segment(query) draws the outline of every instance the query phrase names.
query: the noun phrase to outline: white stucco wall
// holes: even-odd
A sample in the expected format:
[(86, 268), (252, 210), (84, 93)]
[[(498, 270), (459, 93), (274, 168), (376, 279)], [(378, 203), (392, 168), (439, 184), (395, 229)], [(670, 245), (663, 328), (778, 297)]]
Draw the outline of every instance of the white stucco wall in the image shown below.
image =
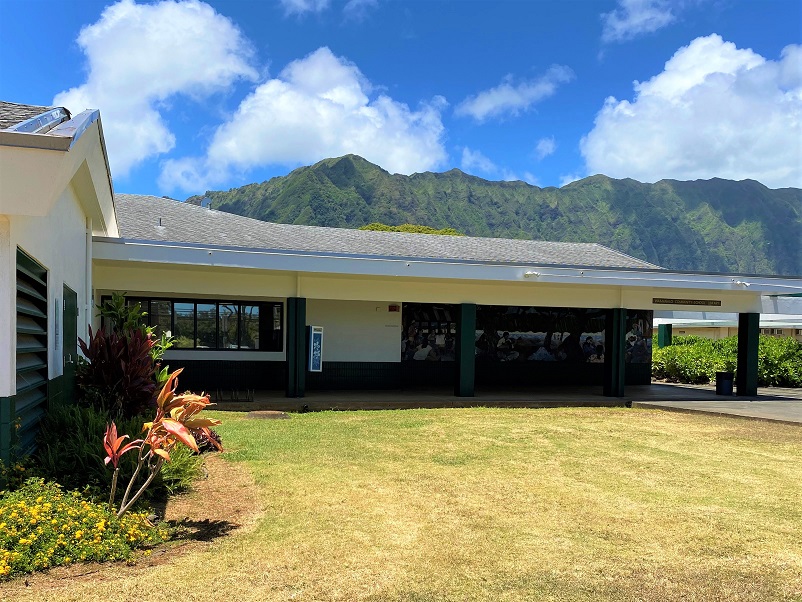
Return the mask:
[[(86, 284), (86, 215), (73, 188), (69, 187), (62, 192), (49, 214), (43, 217), (19, 216), (7, 216), (10, 227), (9, 246), (9, 261), (4, 261), (4, 265), (9, 265), (15, 282), (16, 249), (20, 248), (48, 270), (48, 377), (53, 378), (63, 373), (62, 351), (63, 321), (61, 316), (63, 309), (63, 288), (65, 284), (76, 292), (79, 309), (77, 336), (86, 337), (88, 319), (86, 308), (91, 299)], [(12, 287), (12, 308), (8, 315), (12, 334), (16, 329), (16, 313)], [(61, 331), (56, 338), (56, 324)]]
[[(401, 328), (401, 312), (389, 312), (389, 303), (382, 301), (347, 301), (307, 299), (307, 324), (324, 327), (323, 350), (323, 361), (360, 362), (400, 362)], [(393, 303), (400, 307), (401, 303), (397, 301)]]
[(15, 274), (14, 269), (15, 259), (12, 259), (10, 230), (10, 223), (7, 216), (0, 215), (0, 343), (0, 393), (0, 397), (6, 397), (14, 394), (15, 350), (11, 342), (15, 340), (14, 336), (15, 322)]

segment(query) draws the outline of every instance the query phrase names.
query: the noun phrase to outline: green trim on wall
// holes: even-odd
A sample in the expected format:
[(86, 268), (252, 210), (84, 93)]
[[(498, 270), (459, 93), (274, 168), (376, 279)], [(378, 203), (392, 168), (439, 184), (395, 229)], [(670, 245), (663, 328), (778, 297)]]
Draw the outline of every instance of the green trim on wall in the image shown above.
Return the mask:
[(658, 326), (658, 331), (657, 344), (658, 348), (661, 348), (672, 345), (673, 331), (672, 324), (662, 324)]
[(0, 460), (7, 465), (11, 462), (11, 451), (13, 447), (13, 438), (14, 432), (13, 425), (14, 405), (12, 397), (2, 397), (0, 400)]
[(475, 304), (465, 303), (459, 305), (458, 316), (456, 351), (457, 368), (455, 382), (455, 396), (462, 397), (473, 397), (475, 393), (475, 338), (477, 309)]
[(304, 397), (305, 393), (306, 359), (306, 298), (287, 298), (287, 360), (286, 397), (297, 398)]
[(616, 308), (609, 311), (606, 322), (607, 340), (606, 344), (604, 370), (605, 370), (603, 392), (604, 396), (613, 397), (623, 397), (626, 377), (625, 350), (626, 320), (626, 308)]
[(757, 396), (758, 380), (759, 317), (760, 313), (739, 313), (736, 384), (738, 396)]

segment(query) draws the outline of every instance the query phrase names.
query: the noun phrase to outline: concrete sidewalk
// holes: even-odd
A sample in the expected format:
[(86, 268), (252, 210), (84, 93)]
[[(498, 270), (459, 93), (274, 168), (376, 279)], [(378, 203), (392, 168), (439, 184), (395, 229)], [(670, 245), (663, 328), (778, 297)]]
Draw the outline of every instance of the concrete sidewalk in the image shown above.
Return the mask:
[(786, 423), (802, 426), (802, 400), (794, 399), (788, 399), (780, 400), (772, 399), (741, 401), (722, 400), (718, 401), (633, 401), (632, 407), (657, 409), (737, 417)]
[(757, 396), (717, 396), (713, 385), (663, 385), (655, 383), (650, 387), (668, 386), (682, 392), (683, 398), (656, 398), (652, 396), (632, 400), (632, 407), (659, 409), (673, 411), (692, 412), (780, 422), (791, 424), (802, 425), (802, 389), (794, 388), (760, 387)]

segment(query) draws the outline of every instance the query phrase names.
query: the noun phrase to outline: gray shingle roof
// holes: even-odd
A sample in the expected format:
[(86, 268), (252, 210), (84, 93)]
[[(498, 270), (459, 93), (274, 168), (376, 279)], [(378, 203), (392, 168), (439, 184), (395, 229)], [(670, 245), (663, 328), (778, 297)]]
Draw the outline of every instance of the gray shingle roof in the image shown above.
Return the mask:
[(0, 129), (6, 129), (39, 115), (51, 109), (53, 107), (48, 107), (18, 104), (4, 101), (0, 101)]
[(566, 243), (508, 239), (397, 233), (271, 223), (208, 209), (164, 198), (143, 195), (115, 194), (115, 201), (120, 237), (127, 239), (161, 241), (259, 249), (393, 257), (416, 259), (437, 259), (533, 265), (561, 265), (591, 267), (661, 269), (656, 266), (594, 243)]

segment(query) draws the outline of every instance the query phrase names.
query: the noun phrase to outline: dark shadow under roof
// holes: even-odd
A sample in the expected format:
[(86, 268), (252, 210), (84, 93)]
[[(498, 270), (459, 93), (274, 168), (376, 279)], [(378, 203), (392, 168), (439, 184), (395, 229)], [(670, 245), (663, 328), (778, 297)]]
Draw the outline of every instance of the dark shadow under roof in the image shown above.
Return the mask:
[(270, 250), (454, 261), (476, 261), (508, 264), (650, 269), (662, 268), (594, 243), (569, 243), (493, 238), (466, 237), (369, 231), (349, 229), (271, 223), (192, 205), (169, 199), (144, 195), (116, 194), (115, 201), (120, 237), (124, 239), (159, 241)]

